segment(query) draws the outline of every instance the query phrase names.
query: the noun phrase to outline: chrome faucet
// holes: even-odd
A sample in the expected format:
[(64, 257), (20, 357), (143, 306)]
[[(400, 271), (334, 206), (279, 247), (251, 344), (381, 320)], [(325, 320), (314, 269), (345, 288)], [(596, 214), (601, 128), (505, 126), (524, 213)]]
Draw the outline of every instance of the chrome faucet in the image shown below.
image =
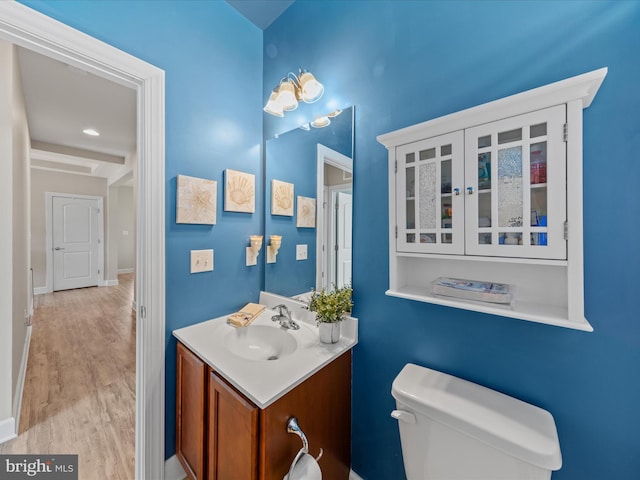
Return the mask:
[(271, 320), (275, 322), (279, 322), (280, 326), (287, 329), (297, 330), (301, 327), (291, 318), (291, 313), (287, 306), (283, 304), (281, 304), (274, 307), (274, 309), (279, 309), (279, 314), (272, 316)]

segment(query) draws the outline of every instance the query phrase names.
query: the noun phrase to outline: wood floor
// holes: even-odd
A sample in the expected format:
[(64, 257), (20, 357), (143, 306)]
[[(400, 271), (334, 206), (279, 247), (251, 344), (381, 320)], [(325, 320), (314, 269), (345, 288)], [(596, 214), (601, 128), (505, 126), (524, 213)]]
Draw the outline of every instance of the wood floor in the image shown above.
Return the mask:
[(135, 315), (132, 309), (134, 274), (119, 275), (119, 285), (111, 287), (95, 287), (57, 292), (37, 296), (20, 421), (19, 437), (0, 446), (0, 453), (45, 454), (78, 454), (79, 479), (134, 479), (135, 431)]

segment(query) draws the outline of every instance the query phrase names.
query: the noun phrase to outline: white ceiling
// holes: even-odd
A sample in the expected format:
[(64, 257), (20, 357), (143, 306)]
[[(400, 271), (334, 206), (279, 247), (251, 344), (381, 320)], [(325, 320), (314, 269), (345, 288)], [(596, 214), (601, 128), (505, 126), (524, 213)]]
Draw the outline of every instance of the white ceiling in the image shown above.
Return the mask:
[[(32, 160), (34, 168), (43, 168), (95, 175), (112, 178), (125, 172), (124, 159), (136, 150), (136, 91), (18, 46), (18, 55), (32, 146)], [(84, 128), (93, 128), (100, 132), (100, 136), (94, 137), (81, 133)]]

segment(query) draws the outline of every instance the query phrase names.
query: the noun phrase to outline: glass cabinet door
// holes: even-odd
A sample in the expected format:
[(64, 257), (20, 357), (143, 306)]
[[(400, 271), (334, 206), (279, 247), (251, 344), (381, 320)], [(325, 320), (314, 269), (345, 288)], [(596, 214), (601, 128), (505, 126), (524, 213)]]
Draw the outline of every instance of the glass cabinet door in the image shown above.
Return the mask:
[(401, 252), (446, 253), (464, 253), (464, 196), (462, 192), (463, 184), (464, 145), (463, 132), (459, 131), (398, 147), (396, 151), (397, 170), (396, 177), (397, 250)]
[(566, 114), (564, 104), (546, 109), (472, 128), (465, 131), (465, 204), (466, 254), (531, 258), (566, 259), (566, 242), (564, 238), (564, 225), (566, 218), (566, 149), (563, 136)]

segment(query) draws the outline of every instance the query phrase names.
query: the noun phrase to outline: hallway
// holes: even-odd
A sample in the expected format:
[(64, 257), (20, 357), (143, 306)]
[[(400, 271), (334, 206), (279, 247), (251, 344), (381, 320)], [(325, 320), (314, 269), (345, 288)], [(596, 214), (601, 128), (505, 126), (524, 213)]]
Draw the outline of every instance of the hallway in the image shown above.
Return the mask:
[(135, 313), (132, 309), (134, 273), (119, 275), (119, 285), (111, 287), (95, 287), (63, 291), (36, 296), (31, 340), (20, 420), (19, 437), (0, 445), (0, 453), (39, 454), (43, 453), (78, 454), (79, 479), (132, 479), (134, 475), (135, 433), (135, 362), (136, 332)]

